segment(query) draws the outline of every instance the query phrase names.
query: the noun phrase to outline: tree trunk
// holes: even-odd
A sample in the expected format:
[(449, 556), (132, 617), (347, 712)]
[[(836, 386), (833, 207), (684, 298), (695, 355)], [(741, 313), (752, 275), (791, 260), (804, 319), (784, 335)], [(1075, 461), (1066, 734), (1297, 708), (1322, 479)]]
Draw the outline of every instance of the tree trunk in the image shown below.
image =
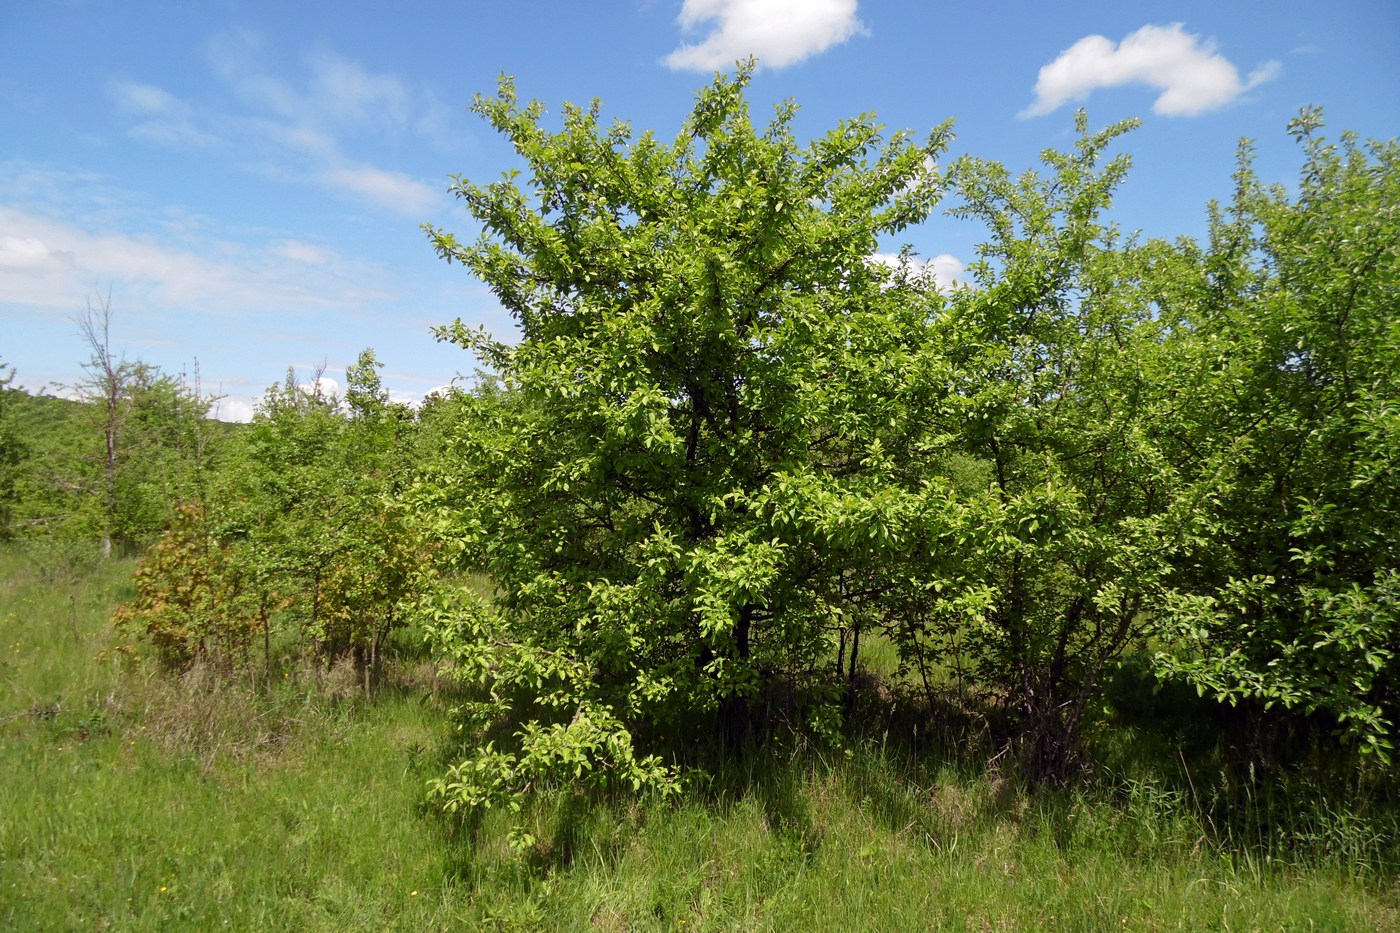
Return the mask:
[[(721, 728), (726, 746), (732, 750), (740, 748), (750, 732), (752, 716), (748, 697), (743, 691), (736, 691), (725, 696), (720, 705)], [(735, 660), (747, 667), (751, 652), (750, 638), (754, 606), (746, 605), (740, 609), (734, 630)]]

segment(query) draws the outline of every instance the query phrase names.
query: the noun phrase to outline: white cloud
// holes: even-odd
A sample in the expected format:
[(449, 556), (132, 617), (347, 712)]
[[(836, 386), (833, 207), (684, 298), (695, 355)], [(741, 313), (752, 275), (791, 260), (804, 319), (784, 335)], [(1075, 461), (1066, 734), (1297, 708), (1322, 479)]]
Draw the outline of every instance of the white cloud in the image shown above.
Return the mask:
[(357, 167), (340, 167), (329, 169), (321, 173), (320, 178), (326, 184), (364, 196), (386, 208), (410, 215), (420, 215), (430, 210), (439, 199), (439, 191), (402, 173), (390, 172), (367, 166)]
[(274, 115), (297, 126), (314, 127), (323, 131), (333, 127), (405, 128), (413, 118), (434, 112), (439, 105), (429, 92), (414, 92), (396, 75), (372, 72), (356, 61), (324, 49), (302, 55), (305, 72), (299, 80), (272, 73), (265, 65), (262, 42), (251, 33), (224, 33), (209, 44), (208, 57), (215, 74), (249, 109)]
[(135, 124), (129, 131), (130, 136), (169, 146), (188, 148), (210, 148), (220, 144), (217, 136), (201, 130), (190, 121), (151, 120)]
[(1281, 62), (1277, 60), (1269, 60), (1258, 67), (1249, 74), (1243, 90), (1247, 91), (1278, 78), (1283, 74), (1283, 67)]
[(196, 148), (207, 148), (218, 144), (218, 137), (206, 128), (200, 126), (189, 106), (162, 88), (136, 82), (113, 80), (107, 86), (108, 93), (120, 110), (135, 117), (137, 121), (129, 129), (129, 135), (166, 145)]
[(217, 35), (207, 46), (208, 58), (216, 76), (248, 106), (255, 109), (270, 111), (282, 117), (296, 117), (302, 114), (305, 104), (287, 83), (266, 73), (259, 63), (263, 44), (258, 36), (248, 31), (238, 30)]
[(254, 400), (247, 398), (228, 396), (216, 401), (211, 409), (211, 414), (215, 419), (227, 422), (246, 423), (251, 422), (256, 411), (256, 404)]
[(729, 69), (737, 60), (753, 55), (766, 67), (783, 68), (845, 41), (866, 29), (857, 17), (857, 0), (685, 0), (678, 21), (684, 30), (692, 30), (707, 22), (715, 21), (712, 31), (701, 43), (680, 46), (663, 60), (666, 65), (675, 70), (711, 71)]
[(43, 241), (37, 238), (22, 236), (0, 236), (0, 273), (15, 273), (40, 274), (58, 269), (62, 264), (58, 257), (54, 255)]
[(964, 264), (954, 256), (946, 253), (924, 260), (912, 256), (906, 260), (898, 254), (876, 253), (870, 257), (875, 262), (897, 272), (907, 267), (910, 277), (916, 279), (931, 278), (938, 290), (947, 292), (963, 282)]
[(337, 397), (341, 395), (342, 388), (338, 380), (322, 374), (315, 375), (312, 381), (298, 384), (298, 388), (308, 395), (327, 397)]
[(398, 126), (404, 126), (411, 108), (410, 95), (403, 82), (394, 76), (370, 73), (357, 62), (323, 50), (308, 57), (312, 73), (308, 99), (324, 114), (338, 121), (365, 124), (388, 122)]
[(271, 120), (258, 119), (250, 122), (251, 128), (267, 141), (279, 146), (314, 158), (321, 161), (333, 161), (340, 158), (339, 147), (333, 136), (319, 129), (303, 124), (287, 123)]
[(423, 393), (418, 405), (429, 398), (437, 397), (440, 398), (450, 398), (454, 392), (459, 388), (455, 382), (437, 385)]
[(1161, 91), (1153, 106), (1154, 113), (1169, 116), (1193, 116), (1225, 104), (1281, 73), (1281, 65), (1276, 61), (1267, 62), (1242, 81), (1236, 66), (1215, 51), (1214, 41), (1185, 32), (1180, 22), (1169, 26), (1144, 26), (1116, 44), (1102, 35), (1091, 35), (1081, 39), (1040, 70), (1035, 88), (1036, 101), (1020, 115), (1026, 118), (1050, 113), (1071, 100), (1084, 100), (1096, 89), (1132, 84), (1146, 84)]
[(92, 291), (112, 288), (153, 311), (194, 311), (239, 314), (253, 308), (309, 310), (330, 307), (352, 307), (384, 297), (381, 291), (326, 251), (326, 265), (310, 267), (287, 253), (286, 244), (259, 251), (226, 241), (203, 241), (198, 253), (161, 242), (153, 236), (92, 230), (0, 205), (0, 295), (7, 304), (42, 309), (69, 309), (79, 306)]
[(183, 111), (183, 106), (174, 96), (160, 88), (150, 85), (127, 81), (113, 80), (108, 85), (109, 93), (118, 104), (127, 110), (150, 114), (166, 114)]
[(416, 393), (398, 389), (390, 388), (388, 391), (389, 401), (394, 404), (401, 404), (414, 409), (418, 408), (421, 404), (422, 400), (422, 396)]
[(295, 240), (287, 240), (281, 243), (274, 245), (271, 249), (272, 254), (281, 258), (302, 264), (319, 266), (328, 264), (335, 260), (335, 254), (321, 247)]

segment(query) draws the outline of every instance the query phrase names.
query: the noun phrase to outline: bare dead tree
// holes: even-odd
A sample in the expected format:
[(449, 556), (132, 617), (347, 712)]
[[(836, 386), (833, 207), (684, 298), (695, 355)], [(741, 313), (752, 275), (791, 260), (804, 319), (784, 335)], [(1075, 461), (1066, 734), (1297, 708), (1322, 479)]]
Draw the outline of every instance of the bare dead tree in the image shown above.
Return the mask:
[(104, 556), (110, 556), (117, 509), (117, 476), (122, 430), (125, 419), (125, 401), (129, 395), (130, 384), (137, 375), (137, 369), (113, 354), (111, 343), (111, 292), (96, 307), (90, 298), (85, 313), (74, 319), (91, 355), (82, 366), (88, 377), (77, 387), (92, 395), (102, 408), (104, 444), (102, 476), (103, 525), (101, 543)]

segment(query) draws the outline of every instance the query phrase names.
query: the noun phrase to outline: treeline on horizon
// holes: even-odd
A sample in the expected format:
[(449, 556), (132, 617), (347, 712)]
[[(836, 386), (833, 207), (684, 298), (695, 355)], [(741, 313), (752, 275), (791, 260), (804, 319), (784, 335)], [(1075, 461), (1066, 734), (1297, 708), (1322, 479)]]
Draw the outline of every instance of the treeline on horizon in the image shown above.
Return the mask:
[[(1251, 782), (1302, 774), (1334, 792), (1395, 794), (1392, 759), (1400, 705), (1400, 154), (1397, 144), (1326, 138), (1316, 109), (1290, 123), (1304, 162), (1293, 190), (1257, 179), (1243, 145), (1231, 203), (1210, 206), (1206, 242), (1127, 237), (1105, 217), (1129, 159), (1108, 152), (1130, 124), (1092, 131), (1081, 113), (1077, 144), (1021, 176), (982, 158), (945, 159), (947, 125), (920, 140), (857, 117), (804, 145), (794, 138), (790, 103), (764, 128), (750, 123), (744, 69), (705, 88), (674, 142), (601, 121), (598, 108), (565, 107), (556, 130), (506, 82), (474, 109), (513, 143), (525, 170), (453, 188), (485, 232), (474, 245), (430, 229), (434, 249), (484, 280), (520, 325), (511, 345), (453, 322), (437, 334), (470, 350), (492, 376), (411, 409), (389, 401), (370, 350), (349, 368), (343, 397), (287, 380), (268, 391), (250, 426), (220, 426), (206, 419), (209, 401), (153, 368), (111, 359), (105, 313), (83, 319), (91, 353), (80, 406), (0, 392), (0, 529), (7, 535), (142, 549), (133, 598), (116, 615), (126, 651), (155, 654), (167, 668), (269, 666), (280, 651), (353, 661), (371, 686), (393, 632), (414, 625), (475, 699), (462, 707), (466, 750), (430, 792), (447, 812), (525, 808), (542, 789), (565, 785), (672, 794), (704, 763), (701, 746), (733, 751), (780, 740), (783, 729), (838, 745), (862, 716), (951, 736), (1036, 785), (1070, 782), (1087, 766), (1086, 733), (1113, 708), (1208, 736), (1223, 767)], [(942, 289), (908, 255), (897, 269), (871, 260), (881, 241), (924, 219), (942, 202), (988, 231), (966, 284)], [(860, 661), (873, 643), (892, 650), (896, 669), (874, 684)]]

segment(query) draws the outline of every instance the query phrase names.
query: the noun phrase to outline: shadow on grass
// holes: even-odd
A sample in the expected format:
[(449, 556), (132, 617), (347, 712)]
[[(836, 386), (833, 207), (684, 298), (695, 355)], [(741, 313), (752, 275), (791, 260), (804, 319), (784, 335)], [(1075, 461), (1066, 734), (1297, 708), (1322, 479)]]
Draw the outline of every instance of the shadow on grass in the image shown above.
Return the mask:
[[(994, 710), (948, 693), (929, 696), (872, 678), (861, 680), (839, 744), (827, 743), (799, 727), (803, 700), (795, 689), (780, 687), (753, 704), (745, 727), (736, 732), (719, 714), (675, 721), (636, 734), (639, 749), (681, 766), (687, 787), (678, 804), (640, 803), (627, 791), (551, 789), (538, 793), (533, 823), (539, 840), (521, 859), (504, 849), (501, 817), (446, 820), (454, 879), (471, 885), (487, 877), (527, 885), (585, 861), (609, 871), (622, 858), (648, 819), (677, 806), (696, 806), (723, 820), (742, 808), (757, 808), (775, 851), (799, 863), (819, 855), (840, 822), (846, 843), (855, 824), (910, 841), (932, 853), (950, 855), (962, 846), (1002, 835), (1044, 839), (1064, 853), (1086, 846), (1134, 859), (1214, 857), (1240, 862), (1273, 860), (1296, 865), (1331, 864), (1351, 875), (1387, 877), (1400, 866), (1400, 807), (1391, 794), (1325, 783), (1325, 763), (1305, 756), (1251, 783), (1230, 769), (1240, 734), (1232, 717), (1211, 704), (1145, 683), (1145, 669), (1128, 666), (1111, 687), (1101, 718), (1088, 730), (1087, 766), (1077, 781), (1060, 788), (1029, 788), (1012, 767), (997, 767), (1009, 724)], [(470, 741), (507, 739), (515, 725), (500, 723)], [(458, 760), (463, 744), (444, 750), (443, 762)]]
[[(437, 814), (451, 855), (446, 865), (447, 879), (473, 888), (486, 881), (525, 884), (524, 871), (536, 881), (583, 861), (609, 869), (619, 861), (649, 818), (676, 806), (695, 806), (723, 820), (741, 809), (757, 809), (763, 830), (786, 862), (803, 863), (818, 855), (826, 841), (830, 807), (838, 806), (897, 833), (916, 832), (937, 850), (949, 824), (954, 834), (979, 821), (1004, 818), (1022, 808), (1020, 789), (1009, 782), (986, 782), (987, 714), (950, 703), (935, 706), (912, 695), (893, 698), (882, 682), (863, 681), (839, 744), (825, 741), (800, 727), (804, 697), (783, 684), (751, 704), (742, 728), (734, 730), (731, 710), (687, 717), (633, 732), (640, 754), (657, 754), (682, 770), (685, 789), (678, 802), (640, 801), (626, 789), (537, 788), (530, 811), (522, 815), (538, 841), (520, 858), (503, 844), (508, 816), (494, 812)], [(519, 720), (497, 720), (476, 732), (460, 734), (445, 743), (436, 756), (444, 770), (472, 748), (488, 741), (506, 748)], [(942, 787), (960, 785), (991, 787), (989, 792), (943, 792)]]

